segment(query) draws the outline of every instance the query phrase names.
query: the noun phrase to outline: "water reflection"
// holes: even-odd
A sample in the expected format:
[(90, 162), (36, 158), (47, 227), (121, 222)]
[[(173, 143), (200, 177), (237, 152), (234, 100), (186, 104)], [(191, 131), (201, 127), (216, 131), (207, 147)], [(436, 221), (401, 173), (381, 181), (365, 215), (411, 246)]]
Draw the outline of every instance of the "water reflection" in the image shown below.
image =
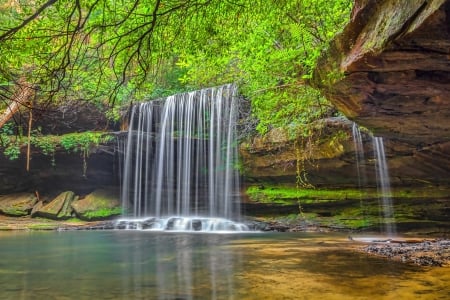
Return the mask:
[(234, 290), (233, 277), (235, 266), (240, 263), (240, 255), (236, 256), (225, 249), (218, 248), (229, 238), (219, 235), (187, 234), (152, 234), (143, 241), (134, 240), (135, 247), (128, 252), (123, 254), (122, 260), (122, 294), (124, 298), (129, 295), (144, 297), (150, 295), (158, 299), (196, 299), (201, 296), (211, 299), (216, 299), (220, 296), (233, 295)]
[(170, 233), (123, 232), (75, 232), (19, 234), (5, 239), (0, 237), (1, 244), (0, 253), (3, 263), (0, 264), (0, 289), (1, 299), (179, 299), (224, 299), (233, 298), (234, 288), (233, 276), (241, 261), (240, 256), (222, 247), (232, 237), (227, 235), (189, 234)]
[(200, 234), (160, 233), (136, 231), (98, 231), (94, 232), (30, 233), (0, 233), (0, 299), (214, 299), (448, 299), (450, 276), (449, 268), (421, 268), (370, 257), (352, 250), (355, 245), (343, 236), (300, 234)]

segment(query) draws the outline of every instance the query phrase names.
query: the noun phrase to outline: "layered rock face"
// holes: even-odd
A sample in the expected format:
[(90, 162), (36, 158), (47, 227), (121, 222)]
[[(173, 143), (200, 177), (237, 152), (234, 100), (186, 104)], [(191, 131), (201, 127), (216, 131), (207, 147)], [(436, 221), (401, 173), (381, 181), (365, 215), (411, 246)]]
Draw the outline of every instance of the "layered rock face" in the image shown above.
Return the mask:
[[(247, 184), (262, 183), (295, 184), (298, 177), (316, 187), (332, 188), (359, 187), (358, 168), (356, 149), (352, 129), (353, 123), (345, 118), (330, 118), (318, 121), (310, 135), (306, 138), (280, 129), (271, 130), (265, 137), (256, 137), (245, 142), (240, 145), (240, 153), (244, 178)], [(419, 150), (409, 143), (401, 140), (391, 139), (385, 141), (385, 154), (389, 165), (390, 181), (393, 186), (420, 186), (441, 185), (445, 186), (450, 185), (448, 155), (450, 151), (450, 143), (439, 144), (428, 147), (424, 147)], [(366, 158), (358, 163), (360, 169), (364, 171), (366, 187), (377, 187), (376, 162), (373, 143), (373, 136), (368, 132), (362, 130), (363, 153), (359, 154)]]
[(334, 40), (329, 49), (321, 58), (315, 71), (312, 83), (351, 120), (367, 128), (377, 136), (384, 136), (388, 154), (388, 162), (393, 180), (404, 184), (404, 178), (409, 178), (418, 184), (450, 184), (450, 90), (450, 0), (362, 0), (356, 1), (352, 14), (351, 21), (341, 34)]
[(368, 128), (377, 135), (413, 143), (420, 146), (450, 141), (450, 0), (365, 0), (356, 2), (350, 23), (334, 41), (319, 63), (314, 75), (313, 84), (317, 87), (348, 117), (357, 123)]

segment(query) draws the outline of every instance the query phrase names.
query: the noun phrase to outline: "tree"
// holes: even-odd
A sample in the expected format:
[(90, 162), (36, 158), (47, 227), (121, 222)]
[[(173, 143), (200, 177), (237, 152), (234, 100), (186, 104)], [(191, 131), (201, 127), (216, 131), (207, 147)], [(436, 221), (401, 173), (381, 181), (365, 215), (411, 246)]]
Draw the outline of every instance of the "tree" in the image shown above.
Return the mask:
[[(349, 0), (285, 0), (281, 1), (207, 0), (32, 0), (26, 1), (10, 1), (0, 7), (0, 20), (3, 25), (0, 29), (0, 65), (5, 66), (0, 70), (1, 82), (7, 82), (23, 76), (38, 89), (41, 101), (66, 101), (70, 99), (81, 99), (107, 102), (111, 105), (133, 99), (140, 99), (149, 94), (156, 96), (164, 95), (159, 90), (161, 86), (170, 91), (198, 88), (233, 81), (240, 84), (245, 95), (252, 99), (253, 111), (260, 120), (260, 131), (264, 132), (271, 125), (284, 125), (294, 123), (299, 110), (305, 112), (300, 115), (316, 115), (317, 109), (325, 107), (325, 102), (316, 92), (305, 85), (317, 58), (328, 42), (343, 26), (347, 20), (351, 4)], [(312, 118), (300, 117), (304, 123)]]

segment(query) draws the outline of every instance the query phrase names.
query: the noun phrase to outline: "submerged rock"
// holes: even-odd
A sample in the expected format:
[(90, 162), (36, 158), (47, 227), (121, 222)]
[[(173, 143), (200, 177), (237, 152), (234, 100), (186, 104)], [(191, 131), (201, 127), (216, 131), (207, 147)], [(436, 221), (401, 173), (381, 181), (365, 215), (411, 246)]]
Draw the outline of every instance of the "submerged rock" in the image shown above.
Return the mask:
[(71, 206), (76, 214), (80, 219), (89, 220), (107, 219), (114, 216), (120, 215), (122, 212), (118, 195), (114, 191), (108, 190), (99, 189), (86, 196), (82, 199), (72, 202)]
[(1, 212), (7, 215), (16, 216), (24, 216), (29, 214), (36, 203), (37, 199), (36, 195), (29, 193), (20, 193), (16, 194), (12, 194), (3, 196), (0, 196), (0, 212)]

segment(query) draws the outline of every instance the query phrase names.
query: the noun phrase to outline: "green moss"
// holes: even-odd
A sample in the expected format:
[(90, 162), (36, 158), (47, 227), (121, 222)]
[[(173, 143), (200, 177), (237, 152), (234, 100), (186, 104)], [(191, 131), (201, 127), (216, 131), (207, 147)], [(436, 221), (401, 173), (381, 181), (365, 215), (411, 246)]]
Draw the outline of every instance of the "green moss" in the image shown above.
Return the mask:
[(306, 189), (287, 186), (250, 186), (246, 191), (246, 193), (252, 201), (264, 203), (293, 204), (299, 201), (303, 203), (313, 203), (319, 201), (324, 201), (326, 202), (349, 199), (360, 199), (364, 194), (359, 190), (354, 189), (332, 190), (310, 189)]
[(66, 220), (65, 221), (65, 222), (74, 223), (83, 223), (84, 221), (78, 218), (70, 218)]
[(15, 216), (24, 216), (28, 215), (28, 212), (20, 209), (9, 208), (11, 209), (6, 209), (3, 211), (6, 215)]
[(114, 208), (103, 208), (98, 210), (92, 211), (88, 211), (83, 214), (83, 217), (89, 219), (101, 219), (110, 217), (114, 216), (119, 215), (123, 212), (122, 211), (121, 207), (116, 207)]
[[(376, 199), (382, 196), (375, 188), (362, 190), (356, 189), (313, 189), (297, 188), (294, 186), (259, 185), (248, 187), (246, 191), (247, 196), (253, 201), (264, 203), (293, 204), (300, 200), (304, 203), (326, 202), (344, 200)], [(417, 189), (393, 189), (391, 196), (393, 198), (407, 199), (430, 198), (443, 198), (447, 197), (449, 191), (445, 189), (427, 188), (419, 188)]]

